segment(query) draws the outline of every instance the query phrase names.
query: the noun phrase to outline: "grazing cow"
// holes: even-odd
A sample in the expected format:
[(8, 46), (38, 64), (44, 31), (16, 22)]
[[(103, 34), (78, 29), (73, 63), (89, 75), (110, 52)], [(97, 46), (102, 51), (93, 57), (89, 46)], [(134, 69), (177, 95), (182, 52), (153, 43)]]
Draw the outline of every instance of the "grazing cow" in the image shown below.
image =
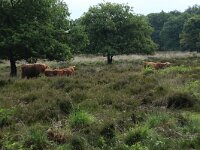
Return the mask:
[(51, 69), (46, 69), (44, 73), (46, 77), (47, 76), (50, 77), (55, 76), (54, 71)]
[(70, 74), (71, 76), (73, 72), (74, 71), (69, 68), (65, 68), (63, 69), (64, 71), (64, 75), (70, 76)]
[(34, 63), (36, 64), (24, 64), (21, 66), (22, 74), (22, 78), (23, 78), (27, 77), (27, 79), (35, 77), (38, 77), (40, 73), (44, 73), (45, 69), (49, 68), (48, 67), (48, 65), (44, 64)]
[(75, 68), (77, 67), (73, 66), (70, 66), (66, 69), (72, 70), (70, 71), (75, 72)]
[(64, 74), (64, 70), (62, 69), (55, 69), (53, 70), (54, 74), (54, 75), (59, 76), (63, 76)]
[(56, 76), (63, 76), (64, 74), (64, 70), (62, 69), (46, 69), (44, 73), (46, 77), (47, 76), (49, 77)]
[(171, 63), (167, 62), (163, 63), (159, 62), (144, 62), (144, 68), (151, 67), (154, 69), (158, 70), (159, 69), (163, 69), (169, 66), (170, 66)]
[(53, 76), (66, 76), (64, 75), (68, 76), (72, 75), (75, 71), (75, 66), (69, 66), (71, 67), (60, 69), (46, 69), (44, 73), (46, 74), (44, 75), (50, 77)]

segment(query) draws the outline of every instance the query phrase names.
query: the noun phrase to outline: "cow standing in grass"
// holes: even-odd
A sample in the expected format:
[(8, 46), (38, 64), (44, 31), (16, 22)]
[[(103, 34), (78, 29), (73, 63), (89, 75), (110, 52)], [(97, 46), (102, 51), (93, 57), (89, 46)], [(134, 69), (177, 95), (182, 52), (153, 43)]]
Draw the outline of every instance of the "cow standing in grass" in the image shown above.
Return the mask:
[(144, 62), (143, 66), (144, 64), (144, 68), (150, 67), (156, 70), (161, 69), (163, 69), (171, 65), (171, 63), (167, 62), (164, 63), (160, 62)]
[(38, 77), (40, 73), (44, 73), (45, 69), (49, 68), (48, 67), (48, 65), (44, 64), (36, 63), (34, 64), (23, 64), (21, 67), (22, 74), (22, 78), (28, 77), (27, 78), (27, 79), (35, 77)]

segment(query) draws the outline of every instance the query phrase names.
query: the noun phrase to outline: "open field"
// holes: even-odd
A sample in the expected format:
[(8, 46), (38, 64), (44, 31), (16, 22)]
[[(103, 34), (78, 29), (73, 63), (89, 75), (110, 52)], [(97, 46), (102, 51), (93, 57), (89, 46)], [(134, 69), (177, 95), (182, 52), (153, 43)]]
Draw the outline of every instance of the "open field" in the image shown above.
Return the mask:
[[(70, 63), (62, 62), (45, 62), (53, 68), (66, 66), (70, 64), (76, 65), (77, 69), (74, 75), (67, 77), (46, 77), (42, 74), (41, 77), (28, 80), (20, 78), (20, 66), (22, 62), (18, 62), (18, 76), (14, 78), (9, 78), (9, 62), (0, 60), (0, 149), (5, 150), (27, 150), (31, 149), (36, 150), (66, 150), (70, 149), (103, 150), (158, 150), (175, 149), (177, 150), (200, 149), (200, 58), (199, 54), (193, 53), (160, 53), (153, 56), (139, 56), (135, 55), (114, 57), (114, 63), (110, 65), (105, 64), (105, 57), (83, 56), (76, 57)], [(172, 66), (161, 70), (154, 70), (150, 68), (143, 69), (143, 60), (156, 61), (168, 61), (172, 63)]]

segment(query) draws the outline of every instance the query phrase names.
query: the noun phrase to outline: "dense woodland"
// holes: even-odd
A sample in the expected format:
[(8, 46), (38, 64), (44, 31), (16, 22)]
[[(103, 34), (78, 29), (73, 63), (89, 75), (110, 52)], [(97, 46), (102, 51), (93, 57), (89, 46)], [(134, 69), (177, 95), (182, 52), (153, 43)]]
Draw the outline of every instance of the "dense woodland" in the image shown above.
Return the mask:
[(29, 0), (0, 0), (0, 57), (6, 59), (10, 59), (11, 69), (11, 76), (15, 76), (17, 74), (16, 65), (16, 60), (35, 58), (43, 58), (51, 60), (68, 60), (73, 57), (74, 54), (102, 54), (107, 57), (108, 63), (112, 63), (112, 56), (120, 54), (152, 54), (157, 50), (182, 50), (199, 51), (200, 47), (200, 18), (199, 20), (200, 8), (198, 5), (194, 5), (183, 12), (174, 11), (167, 13), (163, 12), (150, 14), (146, 16), (135, 14), (133, 9), (129, 6), (124, 4), (108, 3), (101, 3), (95, 6), (91, 6), (88, 11), (83, 14), (79, 19), (75, 20), (70, 19), (70, 14), (67, 6), (63, 1), (57, 0), (45, 0), (41, 1)]

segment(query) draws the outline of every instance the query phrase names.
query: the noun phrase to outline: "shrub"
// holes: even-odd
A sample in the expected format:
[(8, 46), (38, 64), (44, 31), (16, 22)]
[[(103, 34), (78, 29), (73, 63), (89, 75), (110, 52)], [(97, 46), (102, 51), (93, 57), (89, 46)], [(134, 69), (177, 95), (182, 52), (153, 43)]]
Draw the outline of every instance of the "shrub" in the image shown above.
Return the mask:
[(36, 92), (35, 94), (30, 93), (30, 94), (27, 95), (22, 97), (21, 99), (20, 97), (20, 101), (21, 101), (26, 104), (27, 104), (36, 100), (37, 98)]
[(25, 138), (24, 145), (27, 148), (29, 148), (33, 150), (42, 150), (46, 148), (48, 144), (47, 136), (46, 135), (44, 131), (42, 131), (39, 129), (35, 127), (30, 127), (32, 128), (28, 131), (28, 135), (26, 135), (27, 137)]
[(94, 122), (94, 117), (86, 112), (82, 111), (77, 111), (79, 112), (76, 112), (71, 115), (70, 114), (69, 120), (70, 126), (73, 128), (80, 129), (89, 125)]
[(136, 144), (138, 142), (142, 142), (146, 137), (147, 139), (148, 133), (146, 128), (138, 127), (133, 129), (132, 129), (128, 132), (126, 137), (125, 138), (125, 143), (130, 146)]
[(0, 80), (0, 88), (5, 86), (13, 82), (9, 79), (7, 80)]
[(77, 103), (82, 102), (82, 101), (87, 99), (87, 96), (86, 91), (78, 89), (76, 89), (77, 90), (73, 90), (71, 93), (70, 91), (70, 95), (73, 101)]
[(85, 145), (85, 139), (82, 138), (78, 136), (74, 136), (71, 141), (71, 145), (73, 150), (84, 150), (86, 146)]
[(109, 87), (111, 87), (111, 89), (117, 90), (121, 90), (125, 88), (127, 86), (129, 86), (127, 85), (131, 82), (127, 79), (122, 79), (118, 81), (117, 81)]
[(142, 73), (144, 75), (146, 75), (154, 73), (154, 69), (150, 67), (148, 67), (144, 69)]
[(195, 98), (187, 93), (176, 93), (172, 95), (167, 98), (167, 108), (178, 108), (176, 109), (186, 108), (193, 107), (196, 101), (196, 98)]
[(73, 108), (73, 106), (71, 102), (69, 101), (62, 101), (58, 102), (58, 103), (60, 110), (66, 114), (70, 114), (72, 112)]
[(137, 143), (131, 146), (131, 150), (148, 150), (148, 148), (144, 146), (143, 147), (141, 143)]
[(147, 118), (146, 125), (150, 128), (152, 128), (160, 126), (164, 124), (169, 124), (169, 120), (171, 119), (170, 115), (169, 115), (166, 113), (159, 113), (157, 114), (151, 114), (148, 119)]
[(115, 129), (114, 124), (106, 124), (101, 131), (100, 134), (104, 137), (108, 139), (111, 139), (115, 137)]
[(195, 96), (200, 98), (200, 81), (199, 80), (195, 80), (195, 81), (188, 82), (185, 84), (184, 91), (187, 92), (187, 91), (193, 93)]
[(15, 111), (14, 109), (6, 109), (0, 108), (0, 128), (1, 128), (10, 124), (11, 124), (13, 115)]

